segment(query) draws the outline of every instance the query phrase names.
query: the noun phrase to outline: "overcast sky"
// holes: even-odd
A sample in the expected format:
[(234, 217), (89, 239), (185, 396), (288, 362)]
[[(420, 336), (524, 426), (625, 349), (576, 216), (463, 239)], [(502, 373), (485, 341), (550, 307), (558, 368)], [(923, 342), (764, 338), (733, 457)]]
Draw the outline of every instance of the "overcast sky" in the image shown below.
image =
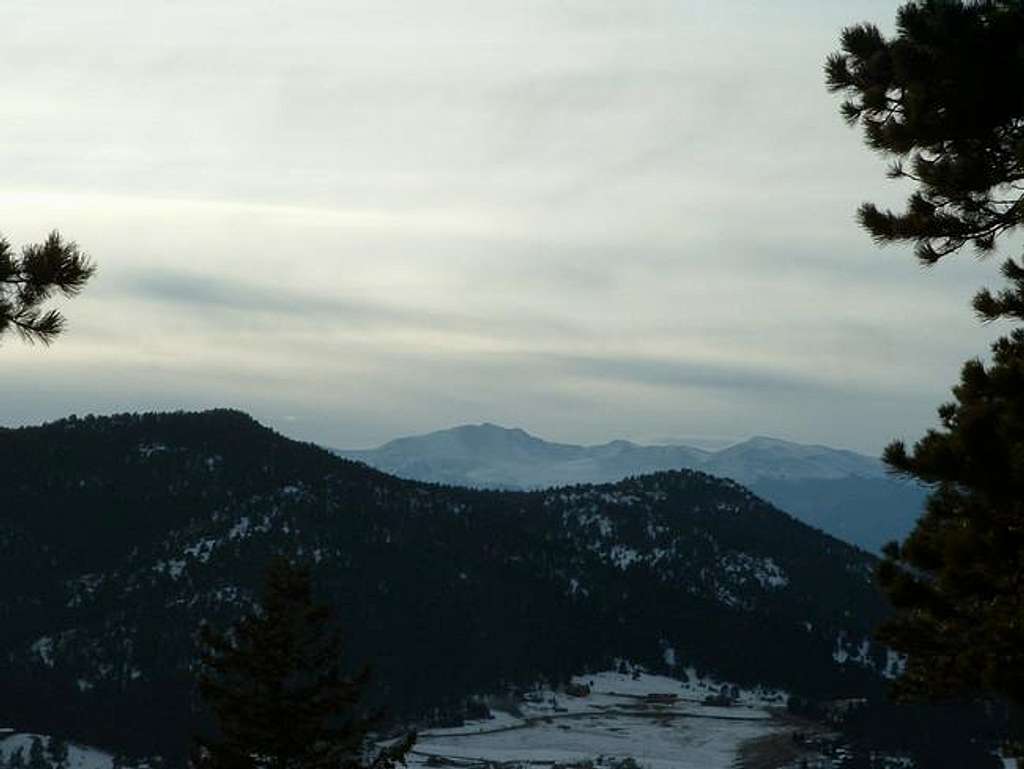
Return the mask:
[(493, 421), (564, 441), (599, 442), (622, 437), (648, 441), (759, 434), (877, 451), (894, 436), (914, 438), (929, 426), (965, 358), (982, 354), (1000, 329), (980, 327), (969, 312), (970, 295), (995, 272), (967, 255), (925, 272), (905, 249), (878, 250), (853, 222), (861, 200), (898, 203), (905, 192), (883, 178), (884, 166), (843, 123), (823, 85), (822, 64), (844, 24), (870, 19), (890, 28), (897, 3), (874, 1), (421, 0), (56, 2), (33, 0), (6, 5), (0, 107), (0, 231), (15, 244), (41, 239), (55, 226), (93, 255), (101, 270), (83, 295), (66, 306), (70, 329), (51, 349), (31, 348), (7, 337), (0, 348), (0, 424), (17, 425), (78, 413), (235, 406), (292, 436), (352, 449), (464, 422)]

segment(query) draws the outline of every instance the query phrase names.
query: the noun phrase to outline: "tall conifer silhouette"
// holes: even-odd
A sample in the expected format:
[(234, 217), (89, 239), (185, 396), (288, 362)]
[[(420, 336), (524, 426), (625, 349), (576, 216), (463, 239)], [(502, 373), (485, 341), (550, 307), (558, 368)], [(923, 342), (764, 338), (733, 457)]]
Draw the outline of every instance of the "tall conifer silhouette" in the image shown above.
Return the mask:
[[(850, 125), (862, 124), (868, 146), (892, 159), (889, 176), (915, 184), (904, 212), (893, 213), (866, 202), (859, 211), (860, 222), (879, 244), (912, 243), (919, 261), (930, 266), (968, 246), (984, 256), (1024, 223), (1024, 6), (1021, 0), (923, 0), (904, 4), (897, 13), (896, 35), (888, 40), (873, 24), (860, 24), (843, 30), (840, 50), (827, 59), (827, 88), (847, 96), (840, 110)], [(1000, 694), (1024, 706), (1024, 329), (1017, 328), (993, 345), (991, 363), (973, 360), (965, 364), (952, 401), (939, 409), (940, 424), (908, 451), (901, 441), (889, 446), (884, 456), (893, 469), (933, 487), (924, 517), (903, 544), (891, 543), (878, 575), (898, 613), (880, 632), (881, 640), (909, 656), (897, 691), (908, 699)], [(994, 294), (984, 289), (975, 298), (974, 309), (983, 321), (1024, 322), (1024, 266), (1010, 258), (1002, 268), (1010, 287)]]
[(380, 722), (379, 714), (365, 714), (358, 705), (369, 675), (366, 667), (350, 678), (342, 673), (339, 632), (331, 625), (328, 608), (313, 603), (309, 571), (278, 556), (268, 568), (261, 606), (222, 635), (204, 626), (200, 632), (205, 647), (199, 681), (200, 692), (216, 720), (218, 734), (214, 739), (198, 739), (193, 763), (208, 769), (355, 769), (362, 767), (387, 769), (402, 761), (415, 740), (411, 734), (385, 749), (371, 750), (367, 739)]

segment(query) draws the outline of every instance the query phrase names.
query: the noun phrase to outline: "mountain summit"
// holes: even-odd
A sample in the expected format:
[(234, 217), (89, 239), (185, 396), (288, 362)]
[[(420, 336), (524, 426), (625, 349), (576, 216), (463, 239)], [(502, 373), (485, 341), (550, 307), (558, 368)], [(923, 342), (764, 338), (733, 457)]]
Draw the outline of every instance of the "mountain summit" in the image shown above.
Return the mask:
[(825, 446), (801, 444), (761, 435), (714, 452), (686, 445), (645, 446), (623, 440), (589, 446), (548, 442), (521, 429), (485, 423), (458, 427), (394, 440), (375, 449), (338, 451), (341, 456), (361, 461), (383, 471), (404, 478), (466, 487), (523, 490), (582, 484), (618, 482), (624, 478), (668, 470), (691, 469), (734, 480), (807, 523), (876, 553), (888, 541), (905, 537), (921, 512), (925, 493), (920, 487), (890, 478), (879, 458)]
[(748, 486), (762, 480), (830, 480), (855, 477), (878, 480), (887, 476), (884, 467), (879, 459), (850, 451), (818, 445), (801, 444), (770, 437), (758, 436), (713, 453), (700, 469), (715, 475), (731, 478)]

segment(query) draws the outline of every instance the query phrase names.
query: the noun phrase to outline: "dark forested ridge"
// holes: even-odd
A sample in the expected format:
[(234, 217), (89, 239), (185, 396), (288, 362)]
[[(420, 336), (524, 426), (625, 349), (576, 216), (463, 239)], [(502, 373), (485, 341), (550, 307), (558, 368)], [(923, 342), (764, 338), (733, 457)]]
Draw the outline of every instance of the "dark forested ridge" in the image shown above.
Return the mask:
[(400, 480), (277, 434), (237, 411), (71, 418), (39, 427), (0, 430), (0, 720), (22, 729), (55, 733), (144, 753), (179, 753), (193, 717), (190, 665), (196, 654), (195, 631), (202, 619), (222, 626), (250, 607), (269, 555), (285, 551), (311, 560), (321, 589), (346, 629), (349, 660), (374, 663), (374, 697), (402, 715), (415, 715), (477, 693), (545, 678), (554, 682), (621, 657), (664, 669), (669, 647), (680, 664), (714, 672), (739, 682), (775, 685), (812, 695), (858, 693), (877, 687), (887, 656), (864, 641), (886, 610), (872, 583), (873, 557), (793, 520), (734, 483), (691, 471), (661, 473), (610, 484), (528, 492), (480, 491)]

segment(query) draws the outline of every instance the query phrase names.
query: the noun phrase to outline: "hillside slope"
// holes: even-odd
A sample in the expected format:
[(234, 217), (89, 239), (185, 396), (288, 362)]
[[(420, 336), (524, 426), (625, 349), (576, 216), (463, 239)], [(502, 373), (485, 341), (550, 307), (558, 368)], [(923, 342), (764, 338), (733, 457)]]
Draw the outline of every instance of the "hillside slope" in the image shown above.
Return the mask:
[(263, 565), (273, 552), (293, 553), (316, 564), (316, 578), (347, 631), (349, 660), (373, 660), (376, 676), (373, 698), (406, 715), (458, 703), (465, 695), (545, 678), (554, 682), (584, 670), (606, 668), (619, 656), (657, 667), (689, 664), (734, 680), (847, 695), (875, 685), (888, 660), (865, 639), (885, 610), (871, 583), (872, 557), (791, 519), (734, 483), (695, 472), (662, 473), (612, 484), (515, 493), (445, 487), (400, 480), (274, 433), (236, 411), (61, 420), (41, 427), (0, 431), (0, 661), (0, 720), (24, 730), (66, 734), (101, 745), (152, 752), (180, 752), (193, 719), (190, 666), (195, 654), (195, 629), (205, 619), (222, 626), (250, 607)]

